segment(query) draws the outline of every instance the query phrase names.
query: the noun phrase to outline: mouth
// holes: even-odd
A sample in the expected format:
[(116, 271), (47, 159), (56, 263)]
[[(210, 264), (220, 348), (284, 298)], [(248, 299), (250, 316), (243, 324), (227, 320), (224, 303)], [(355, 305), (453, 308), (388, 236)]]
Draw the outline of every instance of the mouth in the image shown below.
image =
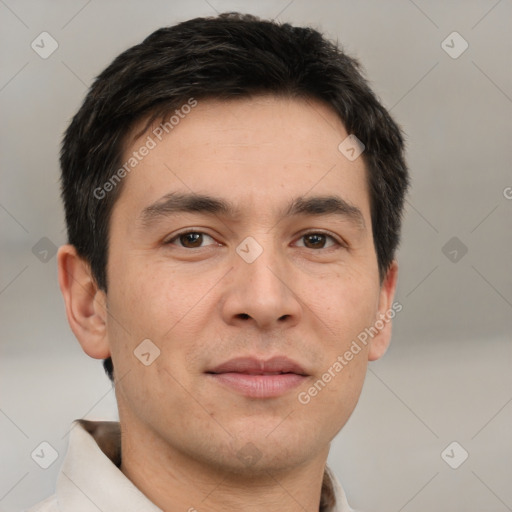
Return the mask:
[(278, 397), (301, 385), (309, 375), (299, 364), (286, 357), (275, 357), (268, 360), (247, 357), (232, 359), (206, 372), (209, 377), (219, 384), (247, 397), (256, 398), (273, 398)]

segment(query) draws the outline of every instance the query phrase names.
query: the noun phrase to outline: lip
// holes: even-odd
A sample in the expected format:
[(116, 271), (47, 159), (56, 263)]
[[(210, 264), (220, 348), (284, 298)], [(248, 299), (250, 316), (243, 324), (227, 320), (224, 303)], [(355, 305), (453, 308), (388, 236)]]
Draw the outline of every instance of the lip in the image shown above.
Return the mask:
[(249, 357), (234, 358), (225, 362), (206, 372), (208, 376), (220, 384), (229, 388), (245, 396), (253, 398), (269, 398), (278, 397), (301, 385), (308, 376), (304, 368), (294, 361), (284, 356), (279, 356), (266, 360)]

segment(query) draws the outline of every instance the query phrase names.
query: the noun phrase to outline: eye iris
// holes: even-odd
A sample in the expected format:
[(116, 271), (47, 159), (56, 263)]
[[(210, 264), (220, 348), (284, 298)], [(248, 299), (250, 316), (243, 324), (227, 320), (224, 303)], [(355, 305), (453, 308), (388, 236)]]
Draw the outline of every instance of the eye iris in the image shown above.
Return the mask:
[(203, 235), (200, 233), (187, 233), (180, 235), (180, 240), (181, 244), (185, 247), (192, 247), (192, 248), (201, 246), (201, 244), (203, 240)]
[(319, 234), (311, 234), (305, 236), (305, 244), (307, 247), (314, 248), (323, 247), (324, 244), (325, 246), (325, 235)]

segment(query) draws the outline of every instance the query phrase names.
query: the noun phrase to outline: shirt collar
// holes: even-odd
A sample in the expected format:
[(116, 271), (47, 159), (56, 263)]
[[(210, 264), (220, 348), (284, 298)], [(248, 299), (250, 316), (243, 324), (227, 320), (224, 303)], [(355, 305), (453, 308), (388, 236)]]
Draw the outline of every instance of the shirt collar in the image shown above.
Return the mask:
[[(121, 471), (118, 466), (120, 462), (120, 431), (118, 422), (76, 420), (72, 426), (67, 453), (58, 477), (56, 493), (60, 508), (64, 511), (79, 510), (83, 512), (113, 511), (134, 512), (163, 512), (146, 497)], [(336, 504), (330, 512), (351, 512), (344, 491), (336, 478), (330, 473), (336, 499)]]

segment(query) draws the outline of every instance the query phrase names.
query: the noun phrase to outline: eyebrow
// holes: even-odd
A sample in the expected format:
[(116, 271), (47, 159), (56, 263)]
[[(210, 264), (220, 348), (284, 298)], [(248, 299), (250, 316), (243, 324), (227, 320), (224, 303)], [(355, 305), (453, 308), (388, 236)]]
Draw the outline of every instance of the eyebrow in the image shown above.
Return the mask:
[[(241, 211), (232, 203), (224, 199), (202, 194), (172, 192), (162, 197), (154, 203), (143, 209), (139, 217), (143, 225), (147, 227), (160, 219), (179, 213), (197, 213), (210, 214), (214, 216), (219, 215), (237, 220), (241, 215)], [(280, 219), (302, 215), (318, 216), (327, 215), (336, 215), (351, 222), (362, 231), (366, 229), (364, 217), (360, 209), (338, 196), (329, 195), (325, 196), (298, 197), (292, 200), (280, 215)]]

